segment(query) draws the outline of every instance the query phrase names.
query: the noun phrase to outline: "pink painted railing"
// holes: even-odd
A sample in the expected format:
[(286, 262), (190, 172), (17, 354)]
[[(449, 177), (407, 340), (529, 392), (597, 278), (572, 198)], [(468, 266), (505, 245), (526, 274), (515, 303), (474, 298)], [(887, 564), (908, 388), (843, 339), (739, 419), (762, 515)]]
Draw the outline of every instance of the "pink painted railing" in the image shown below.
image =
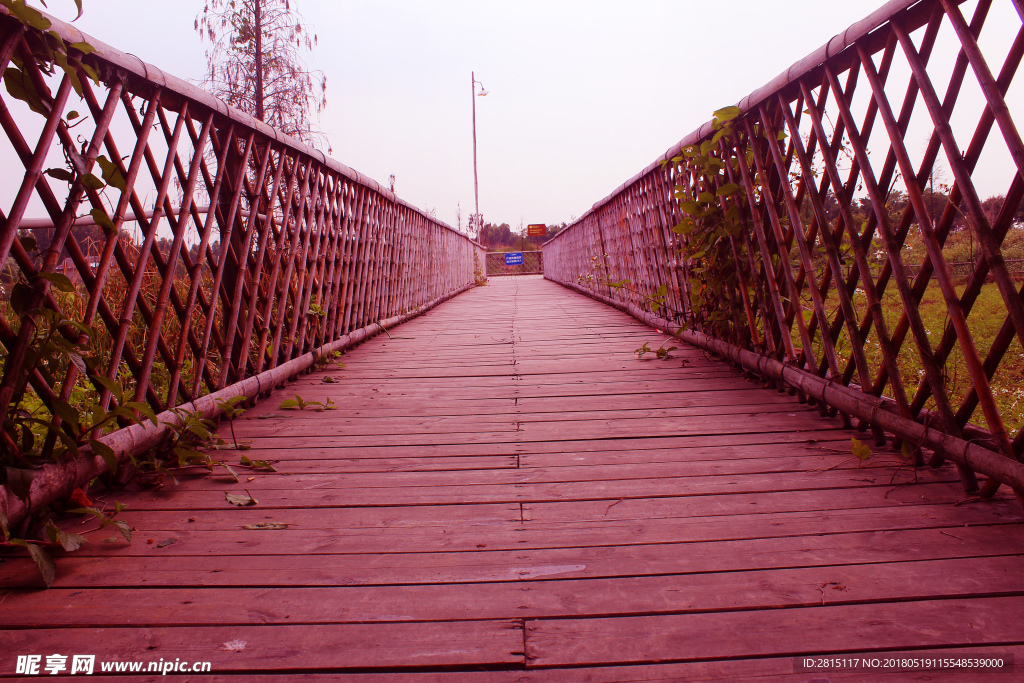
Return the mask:
[[(1021, 396), (1019, 371), (1024, 352), (1024, 297), (1005, 262), (1004, 251), (1016, 240), (1024, 191), (1024, 148), (1009, 105), (1022, 102), (1014, 78), (1024, 54), (1023, 8), (1019, 0), (980, 0), (966, 17), (955, 0), (894, 0), (739, 102), (733, 135), (714, 139), (723, 122), (704, 124), (544, 246), (545, 277), (578, 289), (668, 329), (732, 359), (873, 432), (877, 444), (890, 436), (920, 462), (923, 448), (932, 465), (954, 460), (967, 490), (978, 489), (975, 472), (988, 476), (980, 491), (987, 496), (1007, 482), (1024, 502), (1024, 428), (1016, 402)], [(673, 193), (692, 199), (705, 190), (722, 213), (738, 211), (735, 234), (710, 235), (736, 269), (723, 283), (707, 281), (708, 256), (696, 249), (694, 202), (684, 206)], [(953, 273), (943, 249), (969, 239), (974, 267)], [(713, 157), (724, 171), (718, 186), (696, 171), (690, 158)]]
[[(473, 285), (484, 272), (482, 247), (379, 186), (376, 182), (234, 109), (196, 88), (53, 19), (52, 29), (69, 45), (86, 40), (97, 52), (88, 55), (69, 49), (84, 64), (69, 75), (57, 68), (52, 76), (37, 49), (46, 36), (0, 13), (0, 72), (10, 67), (23, 82), (19, 98), (0, 88), (0, 161), (4, 166), (0, 202), (0, 282), (4, 292), (0, 331), (3, 360), (0, 407), (9, 418), (0, 434), (7, 464), (30, 471), (58, 456), (62, 490), (82, 483), (105, 466), (88, 446), (75, 459), (71, 442), (97, 438), (123, 457), (153, 444), (159, 429), (148, 423), (108, 433), (81, 434), (86, 410), (115, 408), (122, 389), (124, 402), (142, 402), (158, 413), (183, 405), (210, 415), (218, 410), (214, 398), (260, 392), (313, 364), (315, 355), (353, 343)], [(51, 428), (26, 444), (21, 409)], [(0, 496), (10, 517), (25, 511), (8, 487)], [(52, 358), (45, 357), (48, 342), (57, 346)]]

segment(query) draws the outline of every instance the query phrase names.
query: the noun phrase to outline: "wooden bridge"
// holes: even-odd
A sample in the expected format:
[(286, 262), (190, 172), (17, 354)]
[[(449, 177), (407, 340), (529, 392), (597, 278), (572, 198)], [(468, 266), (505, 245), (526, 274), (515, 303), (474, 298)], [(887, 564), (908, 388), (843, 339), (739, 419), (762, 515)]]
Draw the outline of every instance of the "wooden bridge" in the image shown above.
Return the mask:
[[(0, 9), (0, 142), (18, 171), (2, 178), (15, 198), (0, 208), (0, 352), (0, 465), (0, 677), (176, 674), (195, 680), (311, 677), (428, 680), (1003, 680), (1024, 653), (1024, 462), (1024, 418), (1016, 405), (1024, 355), (1024, 292), (1006, 265), (1024, 196), (1024, 146), (1013, 121), (1013, 79), (1024, 55), (1024, 11), (1016, 0), (979, 0), (967, 18), (957, 0), (894, 0), (690, 135), (543, 246), (543, 276), (489, 277), (483, 247), (362, 175), (185, 83), (53, 19), (49, 33)], [(945, 250), (965, 233), (977, 247), (970, 269), (954, 270)], [(943, 164), (954, 180), (939, 193), (931, 180)], [(201, 419), (221, 419), (215, 450)], [(996, 50), (985, 26), (1012, 32)], [(964, 667), (999, 660), (1001, 671)]]
[[(903, 468), (893, 453), (880, 452), (862, 468), (850, 452), (851, 430), (693, 348), (676, 349), (669, 360), (637, 359), (634, 349), (665, 337), (617, 311), (541, 279), (493, 280), (347, 353), (344, 368), (308, 375), (281, 389), (234, 424), (237, 438), (252, 441), (248, 457), (273, 461), (277, 473), (185, 477), (181, 486), (116, 495), (131, 506), (132, 545), (95, 543), (61, 560), (54, 587), (40, 592), (32, 561), (9, 559), (0, 569), (4, 645), (9, 653), (92, 653), (111, 661), (211, 661), (213, 673), (408, 672), (409, 679), (524, 680), (663, 680), (784, 678), (794, 673), (794, 656), (816, 654), (1024, 653), (1020, 564), (1024, 550), (1024, 524), (1012, 494), (965, 505), (952, 463), (938, 470)], [(334, 401), (337, 411), (281, 410), (278, 404), (297, 393), (306, 401)], [(226, 503), (225, 492), (251, 494), (258, 504), (240, 508)]]

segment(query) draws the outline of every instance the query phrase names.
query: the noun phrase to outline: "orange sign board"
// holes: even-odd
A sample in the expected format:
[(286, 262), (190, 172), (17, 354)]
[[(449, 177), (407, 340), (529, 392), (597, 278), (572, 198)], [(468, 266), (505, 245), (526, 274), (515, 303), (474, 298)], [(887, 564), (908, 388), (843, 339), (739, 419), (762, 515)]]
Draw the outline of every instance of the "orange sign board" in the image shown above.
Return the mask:
[(533, 237), (534, 236), (546, 236), (547, 232), (546, 224), (528, 224), (527, 236)]

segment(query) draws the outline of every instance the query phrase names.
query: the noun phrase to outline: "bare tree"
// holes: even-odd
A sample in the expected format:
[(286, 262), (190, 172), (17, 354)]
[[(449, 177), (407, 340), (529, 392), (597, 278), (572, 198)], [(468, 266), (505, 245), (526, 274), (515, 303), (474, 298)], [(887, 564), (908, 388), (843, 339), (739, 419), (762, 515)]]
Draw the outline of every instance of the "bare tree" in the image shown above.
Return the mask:
[(321, 71), (310, 69), (303, 58), (312, 53), (317, 40), (294, 7), (295, 0), (205, 0), (203, 11), (196, 17), (194, 29), (209, 46), (206, 52), (208, 68), (203, 85), (212, 93), (233, 106), (304, 142), (326, 144), (326, 138), (313, 122), (314, 113), (317, 117), (326, 105), (326, 78)]

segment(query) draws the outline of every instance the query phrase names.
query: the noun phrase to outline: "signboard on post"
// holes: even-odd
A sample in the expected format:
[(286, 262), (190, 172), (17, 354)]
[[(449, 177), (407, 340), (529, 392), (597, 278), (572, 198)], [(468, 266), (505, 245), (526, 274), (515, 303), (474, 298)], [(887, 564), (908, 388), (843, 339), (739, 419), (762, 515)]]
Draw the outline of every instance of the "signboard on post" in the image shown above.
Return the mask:
[(543, 237), (547, 235), (547, 228), (546, 224), (528, 224), (527, 236), (532, 237), (538, 236)]
[(507, 266), (518, 265), (522, 265), (524, 261), (523, 252), (508, 252), (510, 253), (505, 253), (504, 257), (505, 265)]

